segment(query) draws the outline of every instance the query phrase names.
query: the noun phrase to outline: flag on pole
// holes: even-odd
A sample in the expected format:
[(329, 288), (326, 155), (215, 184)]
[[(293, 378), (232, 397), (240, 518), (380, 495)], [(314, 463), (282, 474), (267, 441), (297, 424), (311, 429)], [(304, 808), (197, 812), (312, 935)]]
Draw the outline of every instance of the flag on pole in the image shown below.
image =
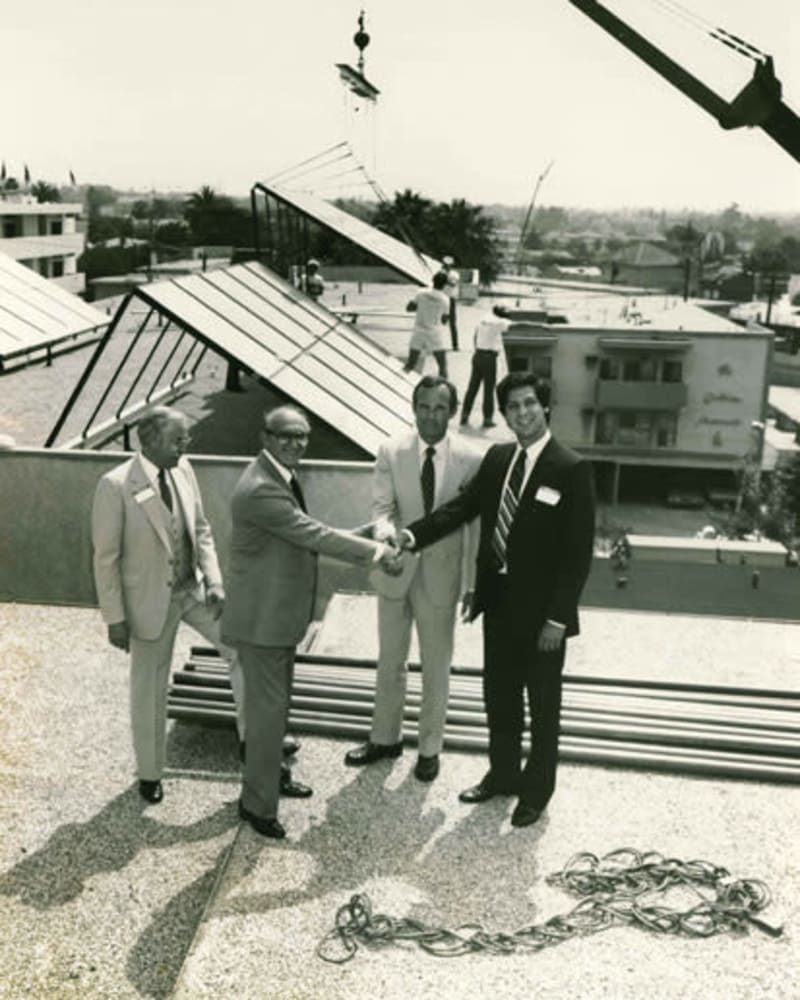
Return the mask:
[(75, 176), (72, 170), (69, 170), (69, 176), (71, 185), (74, 187), (76, 186), (76, 181)]
[(24, 180), (26, 184), (29, 184), (31, 178), (29, 169), (27, 163), (24, 166)]
[(5, 161), (3, 159), (2, 163), (2, 167), (0, 169), (0, 181), (6, 181), (7, 173)]

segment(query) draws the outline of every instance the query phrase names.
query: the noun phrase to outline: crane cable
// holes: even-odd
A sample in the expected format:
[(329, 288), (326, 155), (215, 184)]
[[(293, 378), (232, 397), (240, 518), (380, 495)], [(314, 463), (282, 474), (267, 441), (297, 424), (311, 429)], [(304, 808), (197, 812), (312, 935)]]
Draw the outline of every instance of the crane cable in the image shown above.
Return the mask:
[[(624, 924), (664, 934), (677, 934), (689, 937), (709, 937), (725, 932), (745, 934), (752, 926), (777, 939), (783, 930), (757, 916), (772, 900), (767, 884), (757, 879), (733, 879), (727, 869), (702, 860), (683, 861), (654, 851), (644, 852), (624, 847), (599, 857), (587, 851), (575, 854), (561, 871), (549, 875), (545, 881), (582, 898), (572, 910), (510, 933), (488, 931), (475, 922), (453, 929), (431, 926), (411, 918), (397, 918), (374, 912), (367, 894), (358, 893), (336, 911), (334, 928), (325, 935), (316, 949), (319, 958), (338, 965), (352, 960), (360, 945), (380, 947), (403, 941), (412, 941), (429, 954), (439, 957), (453, 957), (481, 952), (499, 955), (537, 951), (566, 940)], [(667, 905), (670, 890), (691, 890), (700, 900), (683, 909)]]
[(693, 27), (730, 49), (756, 62), (761, 62), (768, 58), (766, 54), (744, 39), (711, 22), (680, 4), (675, 0), (650, 0), (654, 5), (660, 7), (665, 12)]

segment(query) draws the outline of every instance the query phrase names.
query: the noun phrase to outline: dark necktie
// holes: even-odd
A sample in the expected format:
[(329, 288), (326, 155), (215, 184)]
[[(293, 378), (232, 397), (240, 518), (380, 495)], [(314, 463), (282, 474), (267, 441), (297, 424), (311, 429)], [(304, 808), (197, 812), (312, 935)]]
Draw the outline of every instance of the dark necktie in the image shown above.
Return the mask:
[(172, 495), (166, 477), (166, 470), (163, 468), (159, 468), (158, 473), (158, 480), (159, 492), (163, 502), (169, 511), (171, 512), (173, 508), (172, 503)]
[(307, 512), (307, 509), (302, 491), (298, 480), (293, 474), (290, 479), (290, 487), (297, 502), (303, 512)]
[(497, 518), (492, 541), (493, 548), (502, 566), (506, 566), (506, 549), (508, 536), (518, 506), (520, 490), (524, 477), (527, 452), (523, 449), (519, 453), (511, 472), (499, 505)]
[(420, 477), (424, 511), (426, 515), (430, 513), (433, 508), (435, 492), (435, 473), (433, 460), (436, 449), (432, 446), (427, 446), (421, 470), (421, 477)]

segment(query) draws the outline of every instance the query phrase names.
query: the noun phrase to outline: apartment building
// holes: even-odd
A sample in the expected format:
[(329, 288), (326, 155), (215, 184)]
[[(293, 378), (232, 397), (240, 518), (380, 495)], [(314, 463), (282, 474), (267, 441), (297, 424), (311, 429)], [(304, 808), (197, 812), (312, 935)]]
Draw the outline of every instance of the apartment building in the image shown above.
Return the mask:
[(83, 293), (86, 278), (77, 271), (77, 261), (85, 246), (85, 235), (80, 229), (81, 203), (38, 203), (30, 196), (23, 193), (9, 192), (0, 201), (0, 251), (65, 289), (75, 294)]
[(633, 495), (664, 496), (671, 488), (690, 484), (699, 490), (731, 487), (744, 458), (763, 446), (759, 428), (765, 420), (773, 335), (763, 328), (744, 329), (697, 306), (659, 295), (635, 300), (600, 300), (596, 307), (584, 303), (581, 316), (574, 309), (561, 326), (514, 322), (505, 337), (509, 369), (532, 371), (550, 387), (551, 425), (559, 439), (593, 460), (601, 493), (610, 500)]

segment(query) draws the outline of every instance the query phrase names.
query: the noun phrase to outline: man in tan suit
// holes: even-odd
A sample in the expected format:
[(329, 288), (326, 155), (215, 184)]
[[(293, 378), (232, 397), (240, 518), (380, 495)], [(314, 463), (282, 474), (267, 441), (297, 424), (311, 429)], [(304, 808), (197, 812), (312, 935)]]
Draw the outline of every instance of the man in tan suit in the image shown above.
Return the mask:
[(227, 601), (222, 620), (222, 640), (235, 646), (244, 672), (247, 748), (242, 791), (239, 806), (240, 816), (264, 837), (283, 838), (286, 832), (277, 817), (280, 782), (281, 747), (289, 709), (296, 644), (302, 639), (313, 616), (318, 553), (353, 563), (379, 562), (390, 573), (398, 570), (396, 549), (390, 544), (378, 542), (329, 527), (309, 516), (295, 472), (307, 447), (310, 430), (306, 416), (296, 407), (282, 406), (265, 414), (262, 432), (263, 449), (242, 475), (232, 496), (232, 532)]
[[(215, 547), (194, 473), (183, 453), (188, 441), (186, 419), (179, 411), (159, 405), (149, 412), (137, 425), (141, 451), (103, 476), (97, 484), (92, 511), (93, 564), (97, 595), (111, 644), (131, 653), (130, 702), (133, 740), (141, 796), (153, 804), (164, 798), (161, 777), (165, 763), (167, 689), (176, 632), (180, 621), (187, 622), (212, 644), (219, 646), (219, 619), (224, 603), (224, 592)], [(241, 676), (234, 662), (231, 678), (238, 707), (241, 703)]]
[[(471, 589), (477, 532), (471, 528), (452, 534), (419, 555), (407, 559), (400, 577), (374, 574), (373, 583), (378, 594), (379, 650), (374, 713), (369, 742), (347, 752), (344, 762), (351, 766), (365, 765), (385, 757), (398, 757), (402, 751), (402, 724), (412, 623), (416, 625), (422, 665), (422, 697), (418, 727), (418, 758), (414, 773), (419, 781), (432, 781), (438, 775), (446, 714), (456, 612), (459, 598)], [(425, 376), (416, 385), (412, 399), (416, 430), (391, 439), (379, 448), (373, 479), (373, 534), (377, 539), (394, 538), (398, 527), (424, 516), (436, 506), (454, 498), (472, 478), (482, 458), (463, 438), (447, 434), (448, 424), (458, 405), (455, 387), (442, 376)]]

